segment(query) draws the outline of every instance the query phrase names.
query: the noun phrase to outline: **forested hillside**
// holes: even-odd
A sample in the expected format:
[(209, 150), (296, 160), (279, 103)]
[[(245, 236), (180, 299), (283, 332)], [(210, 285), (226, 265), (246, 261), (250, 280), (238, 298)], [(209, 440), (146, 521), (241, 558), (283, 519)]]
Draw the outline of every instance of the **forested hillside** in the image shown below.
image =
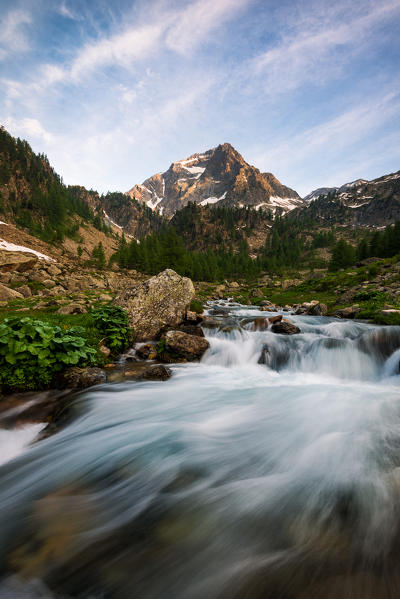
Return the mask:
[(76, 233), (78, 226), (77, 221), (72, 217), (78, 217), (88, 223), (91, 222), (101, 230), (109, 230), (97, 216), (86, 201), (74, 193), (64, 185), (62, 179), (54, 170), (44, 154), (35, 154), (28, 143), (22, 140), (13, 138), (4, 128), (0, 126), (0, 215), (22, 227), (26, 228), (32, 234), (48, 242), (61, 242), (65, 236), (72, 236)]

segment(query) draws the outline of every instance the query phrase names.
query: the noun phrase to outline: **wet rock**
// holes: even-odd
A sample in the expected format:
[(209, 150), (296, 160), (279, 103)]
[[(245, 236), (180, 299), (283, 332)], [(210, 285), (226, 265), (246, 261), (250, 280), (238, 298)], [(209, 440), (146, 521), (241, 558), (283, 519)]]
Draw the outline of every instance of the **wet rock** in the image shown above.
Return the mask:
[(228, 315), (230, 311), (229, 310), (228, 308), (220, 307), (217, 307), (210, 309), (208, 313), (212, 316), (224, 316)]
[(274, 333), (286, 335), (291, 335), (300, 333), (300, 329), (297, 326), (290, 322), (286, 320), (280, 320), (282, 321), (276, 323), (272, 325), (271, 330)]
[(264, 364), (262, 365), (268, 364), (269, 360), (269, 350), (267, 345), (265, 343), (262, 348), (260, 356), (258, 360), (258, 364)]
[(263, 307), (271, 306), (273, 305), (271, 301), (267, 300), (264, 300), (260, 302), (260, 306)]
[(386, 359), (398, 349), (400, 348), (400, 327), (382, 327), (368, 332), (361, 336), (357, 341), (357, 345), (360, 350), (381, 360), (382, 361)]
[(138, 367), (134, 368), (131, 368), (124, 373), (125, 377), (132, 378), (136, 380), (160, 380), (164, 381), (169, 379), (172, 375), (172, 370), (166, 366), (159, 364), (154, 365), (147, 365), (143, 368)]
[(282, 315), (278, 315), (276, 316), (270, 317), (268, 320), (271, 325), (279, 322), (282, 321)]
[(38, 261), (38, 257), (34, 254), (21, 252), (15, 252), (3, 250), (0, 250), (0, 272), (9, 272), (13, 271), (20, 272), (24, 272), (29, 270), (35, 266)]
[(106, 382), (107, 377), (104, 371), (97, 367), (79, 368), (81, 367), (72, 367), (65, 370), (60, 376), (58, 382), (64, 387), (78, 389), (82, 389)]
[(194, 336), (204, 337), (204, 333), (201, 327), (193, 324), (184, 324), (179, 327), (179, 330), (186, 333), (190, 335), (196, 335)]
[(0, 300), (10, 300), (14, 299), (23, 298), (24, 296), (16, 290), (9, 288), (2, 284), (0, 284)]
[(209, 347), (209, 343), (206, 339), (196, 336), (187, 334), (181, 331), (169, 331), (166, 334), (162, 342), (166, 346), (159, 355), (160, 360), (168, 363), (194, 361), (199, 360)]
[(242, 329), (238, 326), (232, 325), (227, 325), (220, 328), (220, 331), (226, 334), (229, 334), (233, 332), (240, 332), (241, 330)]
[(207, 317), (207, 319), (206, 317), (202, 323), (202, 326), (205, 328), (215, 329), (220, 327), (221, 323), (221, 322), (215, 319), (212, 319)]
[(309, 308), (308, 313), (310, 315), (323, 316), (327, 314), (328, 310), (327, 305), (322, 303), (317, 302), (319, 303), (313, 305)]
[(146, 360), (152, 360), (157, 358), (157, 352), (155, 346), (149, 343), (147, 344), (142, 345), (136, 349), (136, 353), (141, 359)]
[(79, 314), (83, 314), (87, 313), (87, 311), (85, 307), (84, 307), (80, 304), (76, 303), (72, 303), (61, 307), (59, 309), (56, 313), (64, 315)]
[(188, 311), (186, 315), (185, 322), (189, 323), (190, 324), (195, 324), (199, 323), (203, 320), (203, 316), (193, 311)]
[(263, 331), (268, 329), (270, 324), (268, 318), (257, 318), (251, 322), (248, 328), (248, 330), (253, 331)]
[(339, 310), (335, 312), (335, 316), (339, 318), (351, 319), (355, 317), (361, 310), (359, 306), (360, 305), (352, 305), (354, 306), (347, 307)]
[(168, 327), (177, 327), (184, 321), (187, 310), (195, 294), (193, 283), (189, 278), (182, 277), (172, 270), (168, 268), (156, 276), (126, 289), (118, 294), (112, 303), (126, 309), (128, 313), (130, 324), (133, 329), (134, 337), (136, 341), (156, 338), (164, 330)]

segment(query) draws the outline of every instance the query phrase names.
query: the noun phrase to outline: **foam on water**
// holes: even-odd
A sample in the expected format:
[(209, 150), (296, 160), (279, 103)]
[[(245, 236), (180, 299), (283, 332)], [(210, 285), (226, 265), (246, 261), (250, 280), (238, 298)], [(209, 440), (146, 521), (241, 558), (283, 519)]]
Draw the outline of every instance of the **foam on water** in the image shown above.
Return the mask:
[[(31, 535), (51, 534), (53, 513), (71, 522), (72, 532), (65, 549), (50, 566), (41, 565), (42, 575), (71, 596), (168, 598), (216, 597), (338, 597), (350, 592), (351, 598), (395, 597), (397, 562), (391, 562), (399, 540), (400, 512), (400, 349), (392, 351), (398, 331), (395, 326), (385, 330), (365, 324), (312, 317), (288, 317), (302, 329), (300, 334), (287, 337), (263, 331), (207, 329), (210, 348), (200, 364), (176, 365), (172, 379), (164, 383), (123, 383), (93, 390), (80, 398), (88, 412), (59, 433), (30, 449), (28, 453), (0, 468), (0, 548), (6, 564), (11, 540), (22, 536), (27, 525)], [(386, 578), (368, 586), (363, 577), (366, 563), (385, 564)], [(266, 316), (255, 309), (233, 308), (233, 318)], [(79, 508), (90, 514), (75, 524)], [(47, 501), (48, 513), (38, 510), (39, 501)], [(257, 363), (264, 347), (266, 364)], [(72, 494), (73, 500), (61, 501), (59, 496)], [(67, 566), (68, 580), (62, 573)]]

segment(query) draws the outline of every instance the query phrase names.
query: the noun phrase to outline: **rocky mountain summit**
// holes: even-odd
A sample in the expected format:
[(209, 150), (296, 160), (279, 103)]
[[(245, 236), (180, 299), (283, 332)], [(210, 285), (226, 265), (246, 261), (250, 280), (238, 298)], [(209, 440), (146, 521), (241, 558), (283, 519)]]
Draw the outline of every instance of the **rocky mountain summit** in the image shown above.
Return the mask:
[(317, 189), (303, 198), (318, 220), (323, 220), (334, 215), (338, 216), (348, 224), (358, 227), (383, 227), (394, 222), (400, 218), (400, 171), (369, 181), (361, 179), (345, 184), (340, 187), (324, 188)]
[(250, 206), (257, 209), (269, 210), (274, 213), (278, 211), (284, 213), (304, 204), (297, 192), (281, 184), (272, 173), (261, 173), (256, 167), (249, 165), (237, 151), (227, 142), (201, 154), (194, 154), (187, 158), (173, 163), (167, 171), (152, 176), (139, 185), (135, 186), (126, 193), (129, 197), (145, 204), (154, 211), (158, 211), (162, 216), (171, 217), (190, 202), (194, 202), (203, 206), (215, 204), (233, 207)]

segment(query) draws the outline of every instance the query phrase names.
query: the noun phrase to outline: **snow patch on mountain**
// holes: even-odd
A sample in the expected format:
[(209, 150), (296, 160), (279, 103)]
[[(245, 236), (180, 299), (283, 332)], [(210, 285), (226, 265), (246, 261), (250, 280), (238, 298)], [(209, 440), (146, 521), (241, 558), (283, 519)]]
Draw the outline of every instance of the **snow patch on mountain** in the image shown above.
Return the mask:
[(200, 202), (200, 205), (204, 206), (208, 204), (214, 204), (223, 199), (225, 199), (226, 195), (227, 195), (227, 191), (226, 191), (219, 197), (210, 197), (205, 199)]
[(54, 259), (42, 253), (25, 246), (22, 246), (0, 239), (0, 249), (12, 252), (23, 252), (30, 253), (36, 255), (39, 259), (47, 261), (56, 262)]
[(122, 230), (123, 227), (119, 225), (109, 217), (109, 216), (104, 209), (103, 212), (103, 214), (106, 220), (112, 224), (114, 226)]
[(184, 167), (186, 171), (188, 171), (193, 174), (198, 174), (200, 175), (206, 170), (205, 167), (193, 166), (191, 167)]

